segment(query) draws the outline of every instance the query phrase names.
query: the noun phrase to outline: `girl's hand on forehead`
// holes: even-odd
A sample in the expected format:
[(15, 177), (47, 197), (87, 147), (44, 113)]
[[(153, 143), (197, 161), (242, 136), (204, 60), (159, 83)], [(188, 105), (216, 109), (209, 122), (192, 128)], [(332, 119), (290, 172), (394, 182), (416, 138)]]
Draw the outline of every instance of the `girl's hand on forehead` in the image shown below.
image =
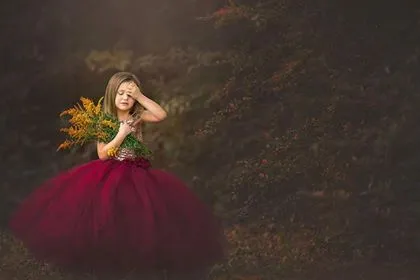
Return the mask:
[(127, 86), (128, 92), (127, 90), (127, 94), (134, 98), (135, 99), (139, 98), (141, 94), (139, 87), (133, 82), (130, 82)]

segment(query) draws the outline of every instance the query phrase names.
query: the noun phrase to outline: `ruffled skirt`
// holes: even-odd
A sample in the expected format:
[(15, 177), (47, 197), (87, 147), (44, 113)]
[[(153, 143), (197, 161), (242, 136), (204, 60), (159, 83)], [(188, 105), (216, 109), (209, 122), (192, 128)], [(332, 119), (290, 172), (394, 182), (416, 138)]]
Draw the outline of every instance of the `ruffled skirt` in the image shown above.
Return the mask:
[(64, 172), (46, 182), (26, 199), (12, 217), (10, 227), (13, 232), (37, 258), (65, 267), (85, 271), (128, 271), (133, 270), (150, 271), (160, 269), (191, 271), (212, 264), (223, 257), (222, 235), (219, 225), (209, 209), (176, 177), (166, 172), (151, 168), (148, 161), (142, 159), (136, 161), (96, 160)]

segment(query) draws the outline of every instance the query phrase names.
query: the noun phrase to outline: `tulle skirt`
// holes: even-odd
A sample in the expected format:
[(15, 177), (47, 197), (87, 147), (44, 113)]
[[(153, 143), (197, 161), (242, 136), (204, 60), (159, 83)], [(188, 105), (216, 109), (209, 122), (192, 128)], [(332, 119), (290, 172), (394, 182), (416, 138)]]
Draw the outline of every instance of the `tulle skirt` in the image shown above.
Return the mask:
[(10, 227), (12, 231), (36, 257), (51, 263), (67, 268), (86, 271), (129, 271), (133, 270), (150, 271), (162, 269), (178, 271), (186, 271), (208, 266), (221, 259), (223, 255), (222, 236), (219, 225), (209, 209), (176, 177), (166, 172), (150, 168), (150, 164), (147, 160), (141, 159), (136, 161), (97, 160), (81, 165), (62, 173), (46, 182), (26, 199), (12, 217), (10, 221)]

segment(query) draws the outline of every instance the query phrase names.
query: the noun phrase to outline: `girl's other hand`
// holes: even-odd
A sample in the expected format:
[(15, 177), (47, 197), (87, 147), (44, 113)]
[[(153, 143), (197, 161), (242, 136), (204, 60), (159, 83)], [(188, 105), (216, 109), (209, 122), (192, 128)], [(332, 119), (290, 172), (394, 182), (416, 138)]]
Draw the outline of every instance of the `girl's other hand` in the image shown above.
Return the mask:
[(125, 121), (124, 121), (120, 123), (119, 132), (120, 133), (125, 136), (127, 136), (132, 132), (134, 132), (135, 128), (129, 123)]

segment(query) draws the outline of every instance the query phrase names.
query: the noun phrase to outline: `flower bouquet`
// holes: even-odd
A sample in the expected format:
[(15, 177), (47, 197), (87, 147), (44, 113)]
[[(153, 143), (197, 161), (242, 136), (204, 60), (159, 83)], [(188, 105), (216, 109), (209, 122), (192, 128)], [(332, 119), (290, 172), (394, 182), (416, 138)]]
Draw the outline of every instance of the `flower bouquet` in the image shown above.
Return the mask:
[[(111, 115), (104, 113), (102, 109), (102, 97), (96, 105), (92, 100), (82, 97), (80, 98), (81, 104), (78, 104), (71, 108), (64, 111), (60, 114), (60, 117), (67, 116), (71, 116), (68, 121), (70, 125), (69, 127), (61, 128), (60, 131), (64, 132), (69, 136), (64, 142), (60, 144), (57, 150), (66, 149), (76, 146), (82, 146), (86, 143), (92, 141), (97, 141), (107, 143), (109, 142), (117, 135), (119, 127), (119, 121)], [(127, 148), (133, 150), (138, 156), (147, 157), (152, 154), (150, 150), (133, 135), (129, 134), (120, 146), (122, 148)]]

